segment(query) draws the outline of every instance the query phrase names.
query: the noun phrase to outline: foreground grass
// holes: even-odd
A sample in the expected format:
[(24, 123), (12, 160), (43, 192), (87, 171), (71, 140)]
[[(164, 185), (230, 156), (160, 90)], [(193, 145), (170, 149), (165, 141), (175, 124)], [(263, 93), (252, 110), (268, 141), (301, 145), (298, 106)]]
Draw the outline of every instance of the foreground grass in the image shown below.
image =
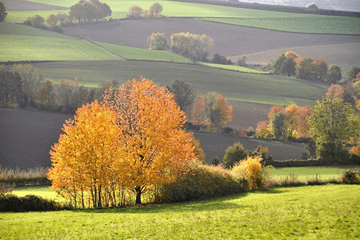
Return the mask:
[(175, 79), (180, 79), (193, 85), (195, 92), (206, 93), (212, 91), (218, 92), (228, 99), (250, 102), (278, 105), (287, 105), (294, 102), (300, 105), (310, 105), (317, 99), (325, 94), (329, 85), (280, 76), (244, 73), (233, 71), (226, 71), (214, 68), (210, 68), (188, 64), (142, 61), (88, 61), (84, 62), (69, 62), (33, 64), (41, 70), (44, 76), (50, 78), (55, 82), (62, 78), (73, 79), (78, 76), (80, 83), (86, 86), (93, 87), (106, 80), (115, 80), (121, 83), (128, 80), (142, 76), (146, 77), (161, 85), (166, 85), (171, 83)]
[(255, 192), (207, 201), (166, 206), (136, 207), (125, 209), (93, 210), (50, 212), (10, 213), (0, 213), (1, 224), (0, 235), (6, 239), (123, 239), (131, 238), (142, 239), (273, 239), (303, 238), (308, 239), (352, 239), (360, 237), (360, 211), (358, 207), (360, 203), (360, 185), (332, 185), (314, 186), (272, 189), (265, 192)]

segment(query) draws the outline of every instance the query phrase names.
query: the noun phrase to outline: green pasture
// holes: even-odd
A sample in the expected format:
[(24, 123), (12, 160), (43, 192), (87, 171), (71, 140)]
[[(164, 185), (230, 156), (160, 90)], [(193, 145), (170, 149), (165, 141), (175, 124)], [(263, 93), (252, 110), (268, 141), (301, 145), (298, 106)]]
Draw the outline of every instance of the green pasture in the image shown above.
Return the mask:
[(5, 37), (1, 35), (15, 35), (32, 36), (45, 37), (60, 38), (73, 39), (77, 39), (75, 38), (67, 35), (56, 33), (57, 32), (48, 31), (41, 29), (35, 28), (21, 24), (17, 24), (6, 22), (0, 22), (0, 32), (1, 34), (0, 41)]
[[(360, 34), (360, 28), (358, 28), (360, 21), (358, 18), (331, 16), (325, 16), (309, 14), (288, 13), (284, 12), (258, 10), (219, 6), (208, 4), (201, 4), (160, 0), (159, 2), (163, 7), (163, 15), (167, 17), (194, 17), (203, 18), (208, 21), (213, 21), (231, 24), (268, 29), (293, 32), (315, 33), (336, 34)], [(144, 9), (148, 9), (155, 2), (150, 0), (134, 1), (105, 0), (101, 1), (108, 4), (112, 10), (112, 18), (125, 18), (129, 8), (134, 5), (138, 5)], [(8, 16), (6, 21), (11, 22), (23, 22), (29, 17), (38, 14), (46, 18), (51, 14), (60, 12), (55, 10), (45, 10), (41, 11), (8, 11)], [(67, 7), (69, 7), (77, 3), (77, 0), (67, 0), (63, 1), (49, 0), (34, 0), (37, 2)], [(67, 10), (62, 10), (63, 13)]]
[(267, 74), (268, 72), (261, 71), (248, 68), (240, 66), (234, 65), (217, 64), (211, 63), (200, 62), (200, 64), (201, 64), (205, 66), (217, 68), (229, 70), (232, 70), (247, 73)]
[(329, 85), (280, 76), (242, 73), (233, 71), (226, 71), (221, 69), (211, 68), (190, 64), (160, 62), (140, 61), (78, 61), (74, 62), (44, 63), (33, 64), (42, 71), (44, 77), (50, 78), (54, 81), (65, 78), (70, 79), (79, 78), (79, 82), (85, 86), (94, 87), (106, 80), (115, 80), (121, 83), (128, 80), (142, 76), (152, 79), (160, 85), (166, 85), (171, 83), (175, 79), (180, 79), (193, 85), (195, 92), (206, 93), (212, 91), (218, 92), (228, 99), (251, 102), (281, 105), (287, 105), (294, 102), (300, 105), (312, 104), (316, 100), (325, 94)]
[(313, 33), (336, 34), (360, 34), (360, 27), (359, 29), (360, 22), (360, 18), (347, 17), (327, 16), (309, 15), (303, 14), (302, 17), (297, 16), (291, 17), (279, 17), (269, 18), (265, 17), (253, 18), (244, 18), (240, 17), (234, 18), (229, 17), (225, 18), (202, 18), (202, 20), (209, 21), (217, 22), (236, 25), (253, 27), (267, 29), (290, 32)]
[(181, 56), (167, 51), (163, 51), (147, 49), (143, 49), (137, 48), (118, 45), (106, 43), (98, 42), (95, 43), (98, 44), (107, 49), (121, 56), (126, 59), (144, 60), (163, 61), (179, 62), (188, 63), (191, 61)]
[(66, 199), (58, 196), (56, 192), (52, 190), (48, 187), (29, 187), (27, 188), (22, 188), (13, 190), (12, 194), (17, 195), (15, 196), (23, 197), (27, 195), (34, 195), (47, 199), (56, 200), (54, 201), (66, 203), (67, 201)]
[(22, 23), (28, 19), (29, 17), (33, 17), (37, 15), (39, 15), (43, 17), (46, 20), (48, 16), (52, 15), (50, 14), (55, 14), (55, 15), (59, 13), (66, 14), (68, 14), (69, 10), (32, 10), (30, 11), (7, 11), (8, 14), (5, 20), (7, 22), (18, 23)]
[(65, 60), (69, 61), (76, 60), (119, 60), (119, 57), (85, 40), (79, 40), (60, 38), (13, 35), (1, 35), (1, 41), (2, 48), (0, 48), (0, 61), (4, 62), (9, 61), (35, 61), (54, 60), (61, 61)]
[(125, 208), (127, 209), (83, 210), (51, 212), (0, 213), (1, 224), (0, 235), (5, 239), (68, 239), (71, 235), (71, 239), (204, 239), (354, 239), (360, 237), (360, 211), (358, 207), (360, 203), (360, 185), (335, 185), (329, 184), (324, 186), (315, 186), (279, 188), (273, 189), (263, 192), (254, 192), (211, 200), (181, 204)]
[(282, 168), (278, 168), (273, 171), (272, 174), (275, 179), (283, 179), (290, 176), (290, 174), (295, 174), (298, 178), (298, 180), (303, 181), (309, 179), (316, 179), (316, 175), (320, 180), (326, 180), (335, 178), (337, 179), (341, 177), (346, 169), (351, 167), (342, 166), (340, 167), (298, 167)]

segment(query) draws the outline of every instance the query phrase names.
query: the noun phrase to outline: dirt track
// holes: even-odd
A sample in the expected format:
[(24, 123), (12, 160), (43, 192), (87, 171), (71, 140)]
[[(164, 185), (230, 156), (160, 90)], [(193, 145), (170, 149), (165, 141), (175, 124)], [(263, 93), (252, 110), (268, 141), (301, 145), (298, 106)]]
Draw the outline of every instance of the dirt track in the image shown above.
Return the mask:
[[(247, 27), (238, 26), (219, 23), (208, 22), (194, 19), (184, 18), (165, 18), (163, 19), (131, 20), (123, 20), (111, 22), (86, 25), (80, 25), (64, 28), (66, 34), (85, 38), (88, 37), (92, 40), (141, 48), (148, 48), (146, 41), (147, 36), (154, 32), (163, 32), (168, 38), (174, 33), (190, 31), (192, 33), (209, 35), (213, 38), (215, 43), (214, 52), (229, 56), (241, 55), (279, 49), (283, 49), (292, 50), (293, 48), (317, 46), (319, 53), (316, 57), (322, 57), (321, 52), (326, 53), (326, 49), (322, 50), (322, 46), (335, 44), (332, 51), (340, 57), (334, 62), (329, 62), (329, 64), (338, 64), (342, 62), (349, 62), (350, 67), (355, 65), (354, 61), (359, 58), (357, 51), (360, 47), (360, 36), (352, 35), (331, 35), (290, 33)], [(354, 43), (357, 48), (354, 52), (349, 52), (345, 55), (340, 44), (344, 43)]]
[[(22, 168), (47, 167), (51, 166), (49, 152), (52, 145), (58, 140), (62, 125), (71, 116), (61, 114), (33, 111), (14, 109), (6, 109), (0, 108), (0, 166), (13, 168), (18, 167)], [(300, 157), (302, 152), (306, 152), (302, 144), (276, 142), (225, 135), (219, 135), (200, 133), (194, 133), (195, 137), (199, 140), (208, 160), (216, 156), (222, 159), (226, 148), (236, 142), (240, 142), (244, 145), (246, 149), (254, 149), (259, 145), (268, 146), (271, 155), (277, 160), (294, 159)]]

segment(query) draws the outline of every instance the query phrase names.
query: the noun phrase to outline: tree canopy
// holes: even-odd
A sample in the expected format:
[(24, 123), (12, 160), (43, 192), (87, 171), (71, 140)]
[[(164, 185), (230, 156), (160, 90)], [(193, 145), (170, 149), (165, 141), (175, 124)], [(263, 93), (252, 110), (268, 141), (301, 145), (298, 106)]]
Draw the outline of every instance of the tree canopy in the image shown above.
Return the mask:
[(3, 2), (0, 2), (0, 22), (1, 22), (5, 21), (7, 14), (5, 7)]
[(102, 3), (97, 0), (91, 0), (85, 1), (83, 0), (78, 3), (70, 7), (69, 18), (73, 20), (77, 20), (79, 22), (90, 22), (104, 20), (106, 17), (111, 16), (112, 12), (110, 8), (106, 3)]

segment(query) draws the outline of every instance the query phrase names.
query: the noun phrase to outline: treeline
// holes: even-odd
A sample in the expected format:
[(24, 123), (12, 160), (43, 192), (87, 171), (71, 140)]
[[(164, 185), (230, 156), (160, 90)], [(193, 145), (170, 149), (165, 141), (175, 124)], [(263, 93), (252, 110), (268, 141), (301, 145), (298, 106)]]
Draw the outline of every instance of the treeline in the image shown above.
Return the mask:
[(149, 45), (150, 49), (159, 50), (165, 50), (170, 48), (173, 51), (191, 59), (197, 61), (205, 61), (209, 57), (213, 50), (214, 44), (214, 40), (210, 37), (204, 34), (202, 35), (193, 34), (188, 32), (184, 33), (183, 31), (179, 33), (175, 33), (170, 36), (170, 40), (169, 42), (164, 33), (153, 33), (147, 38), (147, 42)]
[(103, 92), (110, 87), (117, 87), (118, 83), (107, 80), (97, 88), (88, 88), (79, 85), (78, 77), (73, 80), (65, 79), (60, 79), (60, 84), (55, 84), (49, 79), (45, 79), (39, 69), (30, 64), (14, 64), (9, 71), (4, 65), (0, 65), (0, 106), (6, 107), (23, 108), (30, 108), (63, 113), (74, 114), (76, 110), (83, 105), (97, 99), (101, 100)]
[[(81, 0), (80, 2), (70, 7), (70, 10), (68, 14), (59, 13), (55, 15), (56, 14), (51, 14), (46, 20), (42, 17), (38, 15), (33, 17), (29, 17), (24, 23), (24, 24), (39, 28), (46, 30), (50, 30), (61, 33), (63, 32), (62, 26), (63, 27), (69, 26), (78, 23), (88, 23), (101, 21), (105, 21), (105, 17), (111, 16), (112, 12), (110, 8), (106, 3), (102, 3), (97, 0)], [(50, 27), (50, 28), (44, 25), (45, 21)]]
[(295, 104), (292, 104), (286, 107), (280, 106), (273, 106), (268, 113), (268, 121), (259, 122), (256, 129), (256, 136), (262, 138), (271, 138), (279, 140), (287, 140), (304, 141), (308, 143), (307, 150), (309, 151), (303, 155), (301, 159), (318, 159), (324, 164), (349, 164), (360, 163), (360, 137), (359, 133), (360, 127), (360, 71), (356, 73), (359, 69), (354, 67), (349, 75), (357, 74), (354, 79), (344, 86), (336, 85), (331, 85), (324, 97), (317, 101), (315, 105), (311, 107), (306, 106), (300, 107)]
[(150, 18), (159, 18), (164, 16), (161, 13), (163, 9), (162, 5), (158, 3), (155, 3), (150, 6), (149, 10), (143, 10), (140, 6), (136, 5), (135, 5), (128, 9), (128, 13), (129, 12), (126, 17), (127, 18), (131, 19)]
[(281, 54), (276, 60), (273, 65), (273, 74), (277, 75), (294, 76), (300, 79), (320, 81), (326, 81), (332, 83), (336, 83), (342, 79), (341, 72), (341, 68), (336, 65), (332, 65), (328, 66), (327, 61), (321, 58), (311, 59), (313, 58), (307, 57), (303, 58), (297, 54), (291, 51), (289, 51), (284, 54)]

